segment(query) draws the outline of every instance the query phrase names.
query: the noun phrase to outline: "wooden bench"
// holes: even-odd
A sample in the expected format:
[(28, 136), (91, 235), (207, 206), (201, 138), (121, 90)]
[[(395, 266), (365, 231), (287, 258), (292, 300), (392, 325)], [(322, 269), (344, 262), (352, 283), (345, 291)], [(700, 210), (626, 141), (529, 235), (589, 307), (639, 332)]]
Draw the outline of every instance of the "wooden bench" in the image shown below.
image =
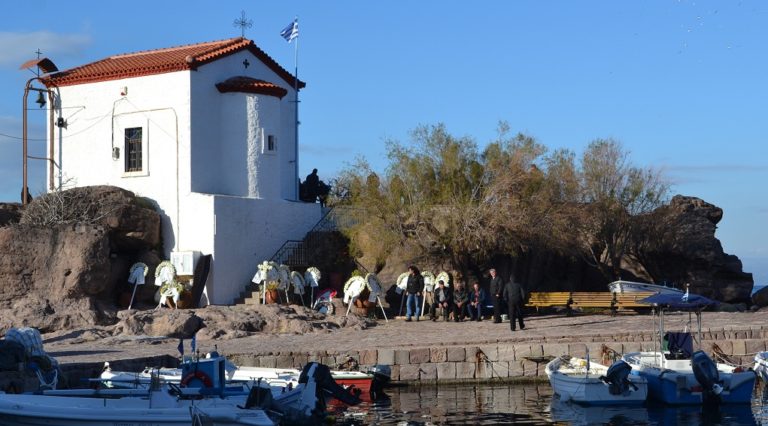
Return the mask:
[(638, 301), (653, 294), (650, 292), (626, 293), (596, 292), (532, 292), (526, 305), (534, 308), (562, 306), (566, 307), (568, 315), (571, 315), (573, 307), (586, 308), (603, 308), (610, 309), (612, 314), (616, 314), (619, 308), (631, 309), (634, 308), (647, 308), (651, 307)]

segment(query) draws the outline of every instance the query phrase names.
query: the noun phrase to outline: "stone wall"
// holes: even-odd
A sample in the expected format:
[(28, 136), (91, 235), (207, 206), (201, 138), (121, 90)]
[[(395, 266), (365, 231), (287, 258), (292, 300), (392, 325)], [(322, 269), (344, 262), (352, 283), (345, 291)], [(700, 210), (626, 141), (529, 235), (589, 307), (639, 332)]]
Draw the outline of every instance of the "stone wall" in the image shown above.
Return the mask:
[[(591, 336), (549, 338), (511, 343), (500, 343), (402, 348), (387, 348), (342, 352), (319, 351), (295, 352), (268, 352), (252, 354), (232, 354), (229, 359), (239, 366), (282, 368), (299, 368), (310, 361), (316, 361), (334, 367), (343, 363), (351, 357), (359, 363), (361, 367), (383, 364), (392, 366), (392, 381), (408, 384), (424, 384), (466, 382), (546, 380), (544, 368), (549, 357), (567, 354), (584, 358), (588, 348), (591, 359), (600, 360), (604, 345), (620, 354), (639, 351), (651, 351), (658, 347), (652, 333), (612, 334), (605, 333)], [(703, 329), (701, 348), (711, 355), (714, 343), (735, 362), (747, 366), (752, 366), (755, 352), (765, 351), (768, 337), (768, 326), (755, 326), (748, 328), (737, 328), (726, 330), (722, 328)]]

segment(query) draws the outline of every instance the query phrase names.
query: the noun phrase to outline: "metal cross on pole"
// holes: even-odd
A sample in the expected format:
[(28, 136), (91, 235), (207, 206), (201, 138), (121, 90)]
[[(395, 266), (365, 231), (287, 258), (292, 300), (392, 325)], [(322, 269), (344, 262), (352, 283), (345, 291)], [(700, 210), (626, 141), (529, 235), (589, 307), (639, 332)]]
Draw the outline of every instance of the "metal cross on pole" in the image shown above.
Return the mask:
[(253, 23), (252, 20), (246, 18), (246, 14), (244, 10), (242, 11), (241, 12), (241, 17), (237, 19), (234, 20), (233, 25), (233, 26), (242, 28), (241, 29), (241, 36), (244, 37), (244, 32), (246, 28), (251, 28)]

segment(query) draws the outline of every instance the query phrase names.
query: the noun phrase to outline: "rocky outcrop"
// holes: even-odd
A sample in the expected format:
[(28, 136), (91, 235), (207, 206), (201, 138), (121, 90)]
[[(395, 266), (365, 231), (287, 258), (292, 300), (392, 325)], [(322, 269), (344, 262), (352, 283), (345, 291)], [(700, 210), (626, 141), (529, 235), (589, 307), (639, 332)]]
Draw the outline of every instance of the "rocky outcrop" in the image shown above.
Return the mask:
[(754, 284), (752, 274), (743, 271), (741, 262), (736, 256), (725, 253), (720, 242), (715, 235), (717, 225), (724, 215), (722, 209), (695, 197), (676, 195), (668, 205), (655, 212), (658, 222), (656, 229), (660, 229), (658, 241), (651, 241), (640, 255), (643, 264), (657, 281), (666, 281), (682, 286), (689, 284), (692, 292), (729, 303), (748, 302)]
[[(141, 204), (132, 193), (119, 188), (100, 186), (73, 189), (36, 198), (22, 213), (20, 222), (0, 228), (0, 310), (0, 333), (11, 327), (28, 326), (38, 328), (43, 332), (84, 326), (112, 324), (117, 321), (115, 304), (131, 263), (160, 244), (160, 217), (154, 210)], [(56, 204), (62, 201), (67, 201), (65, 214)], [(38, 221), (51, 221), (42, 227)]]

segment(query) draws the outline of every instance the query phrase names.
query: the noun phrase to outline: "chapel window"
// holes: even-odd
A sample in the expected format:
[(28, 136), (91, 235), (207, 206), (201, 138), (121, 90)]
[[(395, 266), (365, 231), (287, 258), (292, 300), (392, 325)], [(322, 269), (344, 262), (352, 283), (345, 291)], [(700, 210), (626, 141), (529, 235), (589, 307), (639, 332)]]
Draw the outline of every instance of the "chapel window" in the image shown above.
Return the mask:
[(142, 127), (137, 127), (135, 128), (125, 128), (125, 172), (133, 172), (142, 171)]

